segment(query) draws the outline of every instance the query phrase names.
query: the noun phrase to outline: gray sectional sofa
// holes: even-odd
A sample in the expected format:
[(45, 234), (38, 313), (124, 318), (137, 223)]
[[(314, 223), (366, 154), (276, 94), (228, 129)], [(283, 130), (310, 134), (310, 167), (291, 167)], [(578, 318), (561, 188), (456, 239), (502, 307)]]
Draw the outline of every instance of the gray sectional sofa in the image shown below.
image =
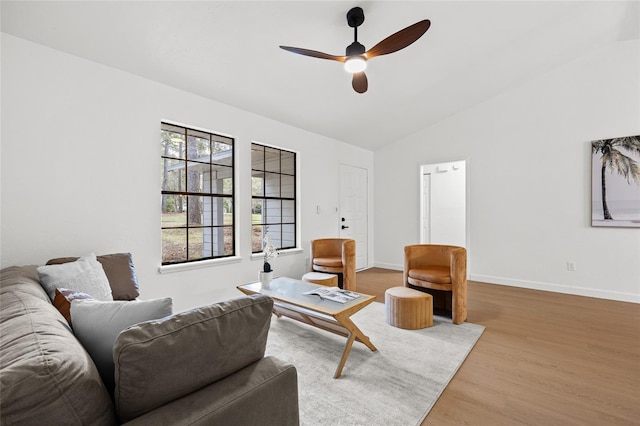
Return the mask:
[(265, 296), (241, 297), (131, 326), (117, 336), (114, 348), (115, 394), (108, 392), (92, 359), (74, 334), (71, 327), (39, 283), (36, 266), (5, 268), (0, 273), (0, 425), (113, 425), (126, 423), (132, 425), (295, 425), (299, 424), (297, 375), (295, 367), (274, 357), (264, 357), (273, 301)]

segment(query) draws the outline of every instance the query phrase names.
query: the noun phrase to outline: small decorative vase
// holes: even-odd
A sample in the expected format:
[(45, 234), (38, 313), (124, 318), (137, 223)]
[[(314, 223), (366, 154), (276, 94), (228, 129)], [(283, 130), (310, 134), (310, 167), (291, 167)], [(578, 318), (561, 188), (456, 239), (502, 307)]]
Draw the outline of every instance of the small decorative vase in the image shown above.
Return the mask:
[(259, 275), (261, 284), (264, 288), (268, 288), (269, 284), (273, 277), (273, 271), (268, 272), (260, 271)]

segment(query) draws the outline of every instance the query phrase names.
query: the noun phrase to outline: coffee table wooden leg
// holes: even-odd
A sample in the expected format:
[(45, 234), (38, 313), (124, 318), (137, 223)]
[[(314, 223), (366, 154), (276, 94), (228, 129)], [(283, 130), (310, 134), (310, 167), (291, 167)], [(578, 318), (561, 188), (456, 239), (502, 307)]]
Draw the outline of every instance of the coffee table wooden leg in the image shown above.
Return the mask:
[(353, 322), (349, 317), (342, 317), (336, 316), (335, 318), (347, 331), (364, 344), (372, 351), (376, 351), (377, 349), (370, 340)]
[(350, 352), (351, 348), (356, 337), (354, 333), (350, 333), (340, 362), (334, 375), (336, 379), (340, 377), (345, 364)]
[(339, 365), (333, 378), (339, 378), (341, 374), (347, 359), (350, 353), (351, 348), (356, 338), (368, 347), (372, 351), (376, 351), (377, 349), (371, 342), (369, 338), (365, 335), (362, 332), (348, 316), (334, 316), (337, 322), (349, 332), (348, 339)]

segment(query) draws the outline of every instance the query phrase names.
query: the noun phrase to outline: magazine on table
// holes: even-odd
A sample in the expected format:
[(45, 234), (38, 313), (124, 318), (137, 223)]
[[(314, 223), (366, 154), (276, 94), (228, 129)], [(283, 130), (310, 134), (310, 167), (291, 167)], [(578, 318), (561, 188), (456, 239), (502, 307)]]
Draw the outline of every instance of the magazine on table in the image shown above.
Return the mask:
[(302, 293), (308, 295), (315, 295), (319, 296), (321, 300), (328, 300), (340, 303), (347, 303), (361, 296), (357, 293), (341, 289), (338, 287), (317, 287), (319, 288)]

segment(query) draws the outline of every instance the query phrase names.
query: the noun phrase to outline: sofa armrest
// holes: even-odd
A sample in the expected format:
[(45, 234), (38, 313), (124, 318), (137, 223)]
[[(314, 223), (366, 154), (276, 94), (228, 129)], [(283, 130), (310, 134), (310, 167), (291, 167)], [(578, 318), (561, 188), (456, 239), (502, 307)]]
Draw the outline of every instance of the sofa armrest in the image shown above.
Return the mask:
[(266, 357), (225, 378), (136, 418), (125, 424), (129, 426), (154, 426), (160, 424), (183, 425), (229, 425), (260, 426), (264, 425), (297, 426), (299, 422), (297, 375), (295, 367), (274, 357)]
[(115, 381), (115, 401), (117, 413), (123, 421), (127, 421), (215, 382), (263, 358), (265, 350), (273, 304), (272, 298), (255, 294), (201, 307), (158, 320), (149, 321), (137, 324), (118, 334), (114, 347)]

